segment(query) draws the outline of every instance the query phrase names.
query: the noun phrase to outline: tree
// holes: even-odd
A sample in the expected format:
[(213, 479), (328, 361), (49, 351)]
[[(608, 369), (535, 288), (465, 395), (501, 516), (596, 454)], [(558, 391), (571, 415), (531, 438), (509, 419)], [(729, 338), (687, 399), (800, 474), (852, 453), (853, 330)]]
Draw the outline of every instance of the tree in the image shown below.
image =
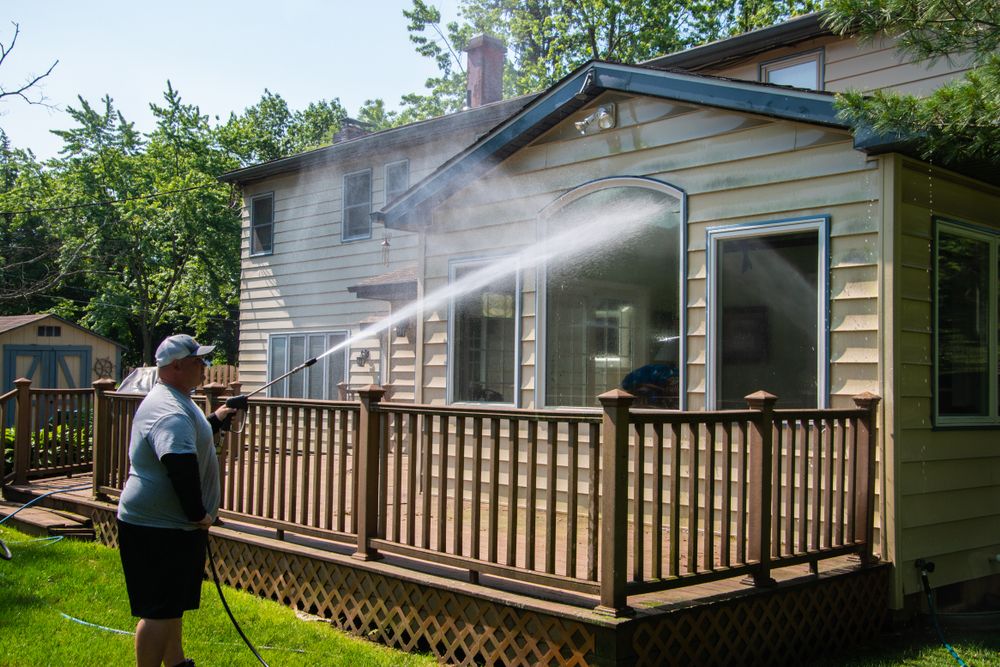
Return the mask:
[(858, 127), (917, 141), (925, 158), (947, 163), (960, 158), (1000, 163), (1000, 8), (995, 0), (829, 0), (827, 20), (832, 29), (841, 34), (856, 34), (868, 40), (884, 34), (897, 38), (899, 47), (919, 59), (968, 58), (972, 66), (965, 76), (941, 87), (925, 98), (880, 91), (870, 96), (850, 91), (839, 98), (838, 105), (843, 116)]
[(85, 246), (86, 285), (91, 297), (80, 309), (84, 324), (101, 333), (130, 344), (134, 361), (152, 362), (154, 341), (181, 328), (218, 340), (227, 327), (213, 326), (212, 322), (228, 322), (231, 338), (239, 269), (239, 215), (228, 187), (217, 183), (216, 175), (237, 166), (217, 145), (207, 120), (195, 106), (184, 104), (169, 82), (162, 105), (150, 105), (157, 125), (149, 136), (142, 138), (105, 97), (100, 111), (81, 98), (79, 109), (68, 109), (77, 127), (57, 133), (64, 139), (63, 159), (53, 164), (58, 197), (66, 205), (81, 204), (57, 212), (60, 237), (65, 248)]
[(260, 101), (239, 115), (233, 113), (227, 122), (217, 129), (220, 144), (234, 156), (242, 166), (269, 161), (329, 144), (347, 116), (346, 111), (336, 98), (312, 103), (304, 110), (292, 112), (282, 96), (265, 89)]
[[(45, 78), (50, 75), (58, 63), (56, 59), (43, 74), (29, 74), (20, 84), (16, 84), (12, 87), (0, 83), (0, 101), (9, 98), (18, 98), (30, 104), (44, 104), (45, 97), (38, 92), (37, 85)], [(0, 68), (14, 50), (20, 31), (19, 23), (11, 22), (14, 27), (14, 32), (9, 44), (5, 45), (0, 41)]]
[(425, 82), (430, 93), (404, 95), (400, 122), (408, 122), (461, 109), (464, 104), (466, 83), (457, 55), (474, 35), (484, 33), (499, 37), (508, 47), (503, 92), (507, 97), (541, 91), (590, 59), (635, 63), (707, 41), (769, 25), (795, 15), (816, 10), (822, 0), (667, 0), (663, 2), (632, 0), (461, 0), (460, 9), (461, 22), (448, 23), (445, 36), (440, 27), (441, 16), (438, 9), (422, 0), (413, 0), (412, 9), (403, 13), (410, 21), (408, 31), (418, 53), (435, 60), (442, 74)]

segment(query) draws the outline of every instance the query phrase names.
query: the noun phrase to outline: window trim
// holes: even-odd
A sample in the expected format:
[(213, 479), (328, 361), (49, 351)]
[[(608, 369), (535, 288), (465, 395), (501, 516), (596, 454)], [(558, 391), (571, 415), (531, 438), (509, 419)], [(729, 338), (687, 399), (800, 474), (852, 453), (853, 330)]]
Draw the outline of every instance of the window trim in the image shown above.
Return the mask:
[(830, 402), (830, 328), (829, 324), (830, 302), (830, 215), (821, 215), (798, 218), (709, 227), (706, 231), (706, 314), (705, 405), (707, 410), (717, 410), (719, 383), (718, 376), (720, 369), (718, 294), (719, 243), (724, 240), (782, 235), (816, 230), (818, 236), (817, 303), (817, 408), (823, 409), (828, 407)]
[[(275, 210), (274, 205), (275, 199), (273, 191), (255, 194), (250, 198), (249, 215), (249, 244), (248, 248), (250, 257), (266, 256), (274, 254), (274, 244)], [(254, 228), (265, 225), (254, 225), (254, 202), (266, 198), (271, 198), (271, 221), (265, 224), (271, 228), (271, 240), (270, 247), (265, 250), (254, 250)]]
[[(373, 181), (372, 168), (368, 168), (344, 174), (342, 178), (341, 224), (341, 242), (347, 242), (372, 238), (372, 222), (371, 215), (373, 206), (372, 197)], [(361, 235), (347, 236), (347, 213), (348, 209), (347, 196), (348, 189), (347, 182), (350, 177), (361, 175), (366, 173), (368, 177), (368, 193), (367, 200), (368, 212), (367, 233)], [(362, 205), (359, 204), (350, 206), (353, 208), (358, 208)]]
[(987, 295), (990, 310), (986, 327), (990, 331), (987, 357), (987, 370), (996, 369), (1000, 356), (1000, 305), (1000, 265), (1000, 230), (943, 216), (932, 216), (933, 249), (931, 261), (933, 309), (931, 326), (933, 330), (931, 346), (932, 364), (932, 422), (935, 427), (984, 426), (1000, 426), (1000, 408), (998, 404), (1000, 388), (1000, 371), (995, 371), (988, 388), (987, 399), (989, 414), (980, 416), (944, 415), (939, 414), (939, 374), (940, 368), (939, 359), (940, 341), (939, 310), (941, 301), (939, 297), (939, 262), (940, 234), (943, 229), (957, 236), (984, 241), (989, 244), (989, 279), (990, 291)]
[[(388, 206), (395, 198), (399, 197), (409, 189), (410, 178), (409, 159), (405, 159), (389, 162), (384, 165), (383, 176), (383, 189), (384, 205)], [(393, 199), (390, 199), (388, 187), (389, 180), (388, 173), (390, 168), (399, 165), (406, 165), (406, 185), (403, 190), (396, 194)]]
[[(265, 355), (265, 374), (266, 382), (272, 382), (275, 378), (270, 377), (272, 340), (282, 338), (286, 340), (283, 363), (284, 372), (291, 370), (289, 357), (291, 349), (289, 338), (296, 336), (304, 336), (305, 354), (308, 355), (308, 348), (309, 336), (323, 335), (328, 345), (330, 336), (336, 335), (343, 336), (345, 341), (350, 340), (351, 336), (350, 330), (341, 329), (339, 330), (302, 331), (293, 331), (277, 333), (271, 333), (267, 335)], [(288, 377), (280, 383), (276, 383), (267, 389), (267, 396), (271, 398), (283, 398), (289, 400), (317, 400), (305, 397), (299, 398), (288, 398)], [(344, 382), (349, 383), (351, 367), (349, 354), (351, 346), (345, 346), (341, 352), (344, 366)], [(329, 384), (329, 364), (325, 363), (323, 367), (323, 382), (324, 394), (328, 394)], [(312, 366), (304, 369), (303, 387), (308, 387), (309, 376), (316, 368)], [(276, 386), (284, 387), (283, 396), (274, 395)], [(339, 400), (339, 396), (335, 397), (326, 397), (319, 400)], [(330, 357), (336, 356), (331, 353)], [(306, 356), (304, 360), (310, 358)]]
[[(455, 296), (449, 299), (446, 363), (446, 400), (448, 404), (481, 406), (491, 405), (521, 407), (521, 381), (522, 375), (521, 362), (522, 356), (520, 344), (522, 325), (521, 295), (522, 291), (522, 270), (518, 264), (512, 271), (514, 279), (514, 379), (513, 402), (458, 401), (455, 397), (455, 387), (457, 383), (455, 360), (457, 339), (456, 325), (457, 321)], [(516, 261), (516, 255), (505, 253), (492, 255), (481, 255), (451, 259), (448, 266), (448, 284), (452, 284), (457, 281), (456, 274), (461, 268), (483, 267), (509, 259)]]
[[(678, 285), (678, 330), (680, 337), (678, 344), (678, 410), (683, 411), (687, 409), (687, 304), (688, 234), (687, 225), (688, 211), (687, 192), (667, 182), (647, 177), (635, 176), (613, 176), (589, 181), (563, 194), (547, 205), (537, 215), (540, 236), (545, 236), (550, 219), (568, 205), (588, 195), (601, 190), (618, 187), (634, 187), (654, 190), (678, 199), (679, 248)], [(543, 263), (536, 267), (535, 353), (536, 357), (534, 404), (547, 409), (590, 409), (580, 406), (549, 406), (545, 403), (547, 364), (547, 288), (548, 284), (547, 265)]]
[[(812, 90), (825, 91), (825, 47), (820, 47), (816, 49), (796, 53), (762, 62), (758, 66), (758, 81), (762, 83), (769, 83), (767, 76), (770, 72), (803, 63), (813, 61), (816, 65), (817, 87)], [(775, 86), (784, 84), (771, 84)]]

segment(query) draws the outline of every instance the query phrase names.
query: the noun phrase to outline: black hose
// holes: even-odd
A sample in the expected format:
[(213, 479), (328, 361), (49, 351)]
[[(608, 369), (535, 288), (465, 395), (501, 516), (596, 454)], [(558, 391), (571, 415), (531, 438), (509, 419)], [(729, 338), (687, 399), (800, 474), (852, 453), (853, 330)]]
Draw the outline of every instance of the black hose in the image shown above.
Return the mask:
[(219, 596), (225, 610), (239, 635), (261, 664), (265, 667), (269, 667), (268, 663), (264, 660), (245, 634), (242, 630), (234, 616), (224, 596), (216, 569), (214, 554), (211, 548), (210, 540), (206, 540), (207, 551), (210, 567)]
[(943, 633), (936, 616), (934, 601), (928, 577), (928, 572), (933, 571), (934, 564), (923, 561), (923, 559), (919, 559), (915, 564), (920, 568), (922, 584), (927, 599), (931, 620), (939, 639), (942, 644), (961, 667), (969, 667), (946, 640)]

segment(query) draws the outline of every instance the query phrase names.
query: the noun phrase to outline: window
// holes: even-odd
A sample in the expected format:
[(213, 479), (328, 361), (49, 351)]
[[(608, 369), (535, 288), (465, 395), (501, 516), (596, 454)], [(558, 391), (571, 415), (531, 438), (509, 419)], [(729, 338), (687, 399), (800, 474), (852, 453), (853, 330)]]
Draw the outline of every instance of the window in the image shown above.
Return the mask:
[(389, 204), (409, 188), (409, 165), (408, 160), (401, 161), (390, 163), (385, 166), (385, 203)]
[(712, 228), (708, 229), (709, 243), (709, 371), (708, 404), (711, 409), (741, 409), (746, 407), (745, 396), (761, 389), (778, 396), (779, 406), (793, 408), (825, 407), (827, 399), (827, 355), (826, 218), (807, 220)]
[(61, 326), (41, 325), (43, 326), (38, 326), (38, 337), (61, 337)]
[(258, 195), (251, 199), (250, 232), (250, 255), (270, 254), (273, 249), (273, 194)]
[[(347, 379), (347, 347), (341, 351), (335, 352), (319, 360), (314, 364), (272, 385), (268, 391), (271, 397), (337, 400), (339, 396), (338, 385)], [(268, 356), (268, 382), (279, 377), (307, 360), (321, 355), (328, 350), (346, 341), (348, 337), (344, 332), (328, 333), (318, 332), (314, 333), (271, 335), (269, 339)]]
[(823, 50), (817, 50), (761, 64), (760, 69), (760, 81), (775, 84), (814, 90), (823, 90)]
[[(452, 354), (450, 358), (454, 360), (452, 398), (456, 401), (469, 401), (515, 403), (517, 281), (512, 272), (492, 280), (483, 287), (458, 295), (452, 304), (454, 325)], [(477, 271), (487, 266), (466, 264), (452, 266), (451, 279), (454, 285), (466, 280), (478, 281)]]
[(345, 175), (344, 180), (342, 241), (367, 238), (371, 237), (371, 169)]
[(548, 263), (545, 270), (544, 305), (544, 375), (541, 381), (545, 405), (553, 407), (598, 406), (598, 395), (620, 386), (636, 396), (636, 405), (669, 408), (680, 408), (683, 349), (680, 304), (683, 192), (649, 179), (623, 178), (592, 182), (565, 196), (548, 219), (549, 235), (596, 224), (604, 230), (586, 251)]
[(1000, 296), (1000, 271), (999, 260), (1000, 232), (936, 219), (935, 226), (935, 424), (1000, 424), (998, 350), (1000, 330), (998, 326), (998, 300)]

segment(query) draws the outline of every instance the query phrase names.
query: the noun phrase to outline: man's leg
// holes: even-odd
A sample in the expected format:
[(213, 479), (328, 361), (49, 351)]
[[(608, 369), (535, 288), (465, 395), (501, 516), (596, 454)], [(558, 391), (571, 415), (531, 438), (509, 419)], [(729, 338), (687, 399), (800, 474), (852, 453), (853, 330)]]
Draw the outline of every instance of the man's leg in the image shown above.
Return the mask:
[(137, 667), (160, 667), (161, 664), (171, 667), (184, 661), (184, 657), (182, 645), (182, 618), (174, 619), (141, 619), (137, 625), (135, 638), (136, 660)]

